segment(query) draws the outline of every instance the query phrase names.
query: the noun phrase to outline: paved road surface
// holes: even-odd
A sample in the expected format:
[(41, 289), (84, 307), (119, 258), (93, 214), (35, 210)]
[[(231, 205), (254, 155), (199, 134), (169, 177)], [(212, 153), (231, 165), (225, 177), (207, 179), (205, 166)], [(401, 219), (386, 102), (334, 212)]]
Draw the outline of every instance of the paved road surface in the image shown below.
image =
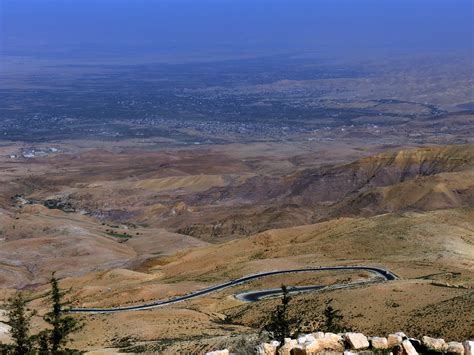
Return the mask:
[[(231, 287), (269, 276), (284, 274), (308, 272), (347, 270), (355, 270), (368, 271), (378, 275), (388, 281), (397, 279), (398, 277), (390, 271), (382, 268), (366, 266), (333, 266), (327, 267), (306, 268), (263, 272), (256, 274), (250, 275), (224, 283), (184, 295), (164, 300), (159, 300), (149, 303), (138, 305), (107, 308), (73, 308), (68, 311), (72, 313), (108, 313), (143, 310), (151, 309), (173, 304), (223, 290), (227, 288)], [(310, 286), (313, 287), (320, 287), (318, 286)]]
[[(283, 293), (281, 288), (274, 289), (268, 289), (256, 291), (252, 291), (236, 294), (234, 297), (242, 301), (249, 302), (254, 302), (259, 301), (262, 299), (282, 294)], [(307, 292), (319, 290), (325, 288), (325, 286), (315, 285), (309, 286), (302, 286), (288, 287), (288, 293), (292, 294), (294, 293)]]

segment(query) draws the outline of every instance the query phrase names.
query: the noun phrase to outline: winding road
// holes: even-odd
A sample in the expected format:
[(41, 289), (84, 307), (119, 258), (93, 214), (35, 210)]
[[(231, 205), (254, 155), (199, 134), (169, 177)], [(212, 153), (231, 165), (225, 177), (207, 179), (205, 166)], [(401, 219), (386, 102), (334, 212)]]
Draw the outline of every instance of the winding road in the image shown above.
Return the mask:
[[(245, 292), (234, 295), (236, 296), (234, 297), (242, 301), (249, 302), (255, 302), (261, 300), (265, 298), (272, 297), (277, 295), (281, 295), (283, 292), (281, 288), (276, 288), (274, 289), (269, 289), (254, 291)], [(289, 294), (305, 292), (315, 291), (320, 290), (325, 288), (325, 286), (315, 285), (311, 285), (309, 286), (302, 286), (288, 287), (288, 292)]]
[[(309, 272), (348, 270), (356, 271), (357, 270), (370, 272), (382, 277), (386, 281), (395, 280), (399, 277), (387, 269), (368, 266), (331, 266), (329, 267), (303, 268), (299, 269), (280, 270), (263, 272), (246, 276), (204, 289), (193, 292), (185, 295), (163, 300), (159, 300), (149, 303), (138, 305), (107, 308), (73, 308), (68, 310), (69, 313), (109, 313), (144, 310), (161, 307), (173, 304), (206, 295), (223, 290), (227, 288), (246, 283), (255, 280), (271, 276), (285, 274)], [(306, 292), (323, 288), (325, 286), (303, 286), (299, 292)], [(255, 301), (266, 296), (267, 297), (271, 294), (265, 294), (255, 296), (257, 297), (247, 299), (244, 297), (237, 298), (248, 301)], [(276, 294), (276, 290), (264, 290), (256, 292), (264, 293), (273, 292)], [(292, 288), (293, 293), (296, 288)], [(367, 283), (372, 281), (362, 282)]]

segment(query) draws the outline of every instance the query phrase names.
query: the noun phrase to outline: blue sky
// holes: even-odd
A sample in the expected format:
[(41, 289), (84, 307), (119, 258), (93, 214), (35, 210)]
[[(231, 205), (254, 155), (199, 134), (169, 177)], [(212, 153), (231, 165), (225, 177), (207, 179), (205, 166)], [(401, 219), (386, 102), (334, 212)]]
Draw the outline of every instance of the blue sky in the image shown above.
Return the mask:
[(331, 54), (406, 52), (445, 52), (473, 50), (473, 1), (466, 0), (172, 0), (0, 0), (0, 48), (3, 55), (23, 55), (37, 57), (137, 56), (163, 52), (172, 53), (268, 53), (319, 51)]

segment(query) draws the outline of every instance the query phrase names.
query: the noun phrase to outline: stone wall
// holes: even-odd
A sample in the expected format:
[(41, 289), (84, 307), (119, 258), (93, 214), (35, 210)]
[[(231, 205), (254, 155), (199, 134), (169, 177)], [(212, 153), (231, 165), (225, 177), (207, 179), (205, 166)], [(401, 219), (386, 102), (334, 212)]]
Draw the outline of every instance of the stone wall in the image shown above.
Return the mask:
[[(382, 354), (405, 355), (428, 354), (451, 354), (474, 355), (474, 340), (468, 340), (462, 343), (458, 342), (447, 342), (443, 339), (438, 339), (425, 336), (421, 339), (410, 338), (401, 332), (390, 334), (386, 337), (366, 337), (364, 334), (351, 332), (338, 334), (330, 333), (317, 332), (311, 334), (303, 335), (296, 339), (287, 338), (281, 348), (279, 341), (274, 341), (260, 344), (255, 350), (255, 355), (296, 355), (335, 354)], [(206, 355), (229, 355), (229, 351), (225, 349), (207, 353)]]

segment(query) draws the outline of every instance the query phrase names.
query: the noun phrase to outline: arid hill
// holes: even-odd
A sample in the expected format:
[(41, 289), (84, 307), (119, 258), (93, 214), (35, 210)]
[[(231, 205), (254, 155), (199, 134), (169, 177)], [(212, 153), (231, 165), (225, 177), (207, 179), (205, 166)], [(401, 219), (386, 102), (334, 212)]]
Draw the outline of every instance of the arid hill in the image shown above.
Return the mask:
[[(64, 279), (61, 285), (77, 290), (78, 305), (101, 307), (134, 304), (178, 295), (244, 275), (267, 270), (326, 265), (380, 265), (394, 271), (402, 280), (392, 282), (295, 296), (290, 307), (292, 314), (304, 312), (304, 325), (310, 329), (316, 329), (322, 322), (321, 314), (328, 301), (343, 313), (346, 324), (355, 330), (370, 334), (390, 333), (402, 329), (414, 336), (426, 334), (457, 340), (472, 337), (472, 323), (464, 317), (472, 305), (474, 253), (474, 216), (472, 208), (466, 208), (417, 213), (412, 212), (388, 214), (366, 218), (342, 218), (312, 225), (267, 231), (262, 233), (217, 245), (206, 246), (170, 257), (158, 256), (133, 272), (120, 269)], [(232, 296), (238, 292), (278, 287), (282, 282), (290, 286), (314, 284), (328, 285), (367, 278), (365, 273), (327, 273), (303, 277), (287, 276), (264, 279), (170, 307), (157, 310), (86, 316), (87, 326), (77, 338), (77, 344), (85, 348), (112, 347), (122, 339), (130, 339), (129, 351), (139, 345), (149, 350), (160, 349), (167, 353), (215, 349), (223, 346), (235, 348), (243, 345), (237, 333), (250, 339), (258, 339), (259, 328), (278, 301), (273, 299), (264, 300), (257, 303), (243, 303)], [(41, 299), (34, 303), (41, 307)]]
[[(305, 310), (305, 324), (316, 327), (326, 301), (332, 299), (352, 328), (369, 334), (407, 330), (413, 335), (424, 334), (436, 336), (443, 330), (443, 337), (453, 340), (470, 337), (473, 326), (461, 314), (472, 305), (474, 249), (473, 179), (474, 145), (415, 147), (379, 152), (386, 149), (328, 152), (329, 160), (325, 161), (314, 152), (295, 147), (276, 154), (271, 144), (254, 147), (215, 147), (211, 150), (144, 151), (87, 149), (28, 160), (2, 160), (0, 226), (0, 294), (4, 299), (20, 287), (31, 297), (30, 307), (44, 313), (45, 284), (52, 271), (57, 271), (63, 287), (72, 287), (77, 306), (105, 307), (136, 304), (180, 295), (248, 274), (269, 270), (327, 265), (371, 265), (389, 268), (402, 278), (396, 282), (294, 296), (294, 307)], [(241, 340), (236, 333), (258, 339), (259, 326), (276, 302), (270, 299), (248, 304), (233, 297), (237, 292), (278, 287), (282, 282), (291, 285), (331, 285), (366, 279), (371, 276), (363, 272), (327, 272), (322, 274), (270, 277), (162, 309), (106, 315), (85, 315), (87, 326), (74, 340), (80, 349), (125, 348), (129, 350), (160, 350), (170, 353), (238, 346)], [(40, 318), (35, 318), (34, 330), (41, 326)]]
[(249, 206), (249, 211), (242, 212), (243, 208), (233, 215), (209, 224), (202, 224), (181, 228), (180, 232), (198, 237), (205, 237), (217, 238), (222, 235), (250, 234), (272, 228), (313, 223), (321, 220), (343, 216), (372, 215), (396, 211), (419, 210), (426, 211), (445, 208), (464, 206), (472, 202), (474, 190), (474, 145), (464, 145), (462, 146), (434, 147), (398, 151), (369, 157), (347, 164), (306, 169), (291, 175), (280, 177), (259, 176), (250, 178), (240, 185), (234, 186), (216, 187), (187, 199), (189, 205), (240, 204)]
[[(415, 148), (373, 155), (348, 163), (295, 168), (296, 172), (285, 174), (275, 171), (261, 171), (260, 167), (272, 163), (266, 157), (249, 161), (246, 157), (229, 157), (229, 153), (199, 151), (124, 153), (115, 154), (102, 150), (89, 150), (77, 155), (64, 154), (22, 162), (6, 162), (2, 185), (3, 209), (1, 213), (2, 248), (5, 284), (24, 285), (41, 281), (51, 268), (62, 263), (65, 275), (79, 274), (99, 268), (136, 265), (155, 253), (168, 253), (203, 244), (195, 239), (218, 242), (277, 228), (305, 225), (341, 217), (372, 216), (389, 212), (427, 211), (472, 205), (474, 190), (474, 145)], [(307, 166), (309, 157), (298, 157)], [(162, 238), (159, 247), (154, 238)], [(76, 269), (83, 261), (86, 266)], [(285, 161), (296, 161), (291, 156)]]

